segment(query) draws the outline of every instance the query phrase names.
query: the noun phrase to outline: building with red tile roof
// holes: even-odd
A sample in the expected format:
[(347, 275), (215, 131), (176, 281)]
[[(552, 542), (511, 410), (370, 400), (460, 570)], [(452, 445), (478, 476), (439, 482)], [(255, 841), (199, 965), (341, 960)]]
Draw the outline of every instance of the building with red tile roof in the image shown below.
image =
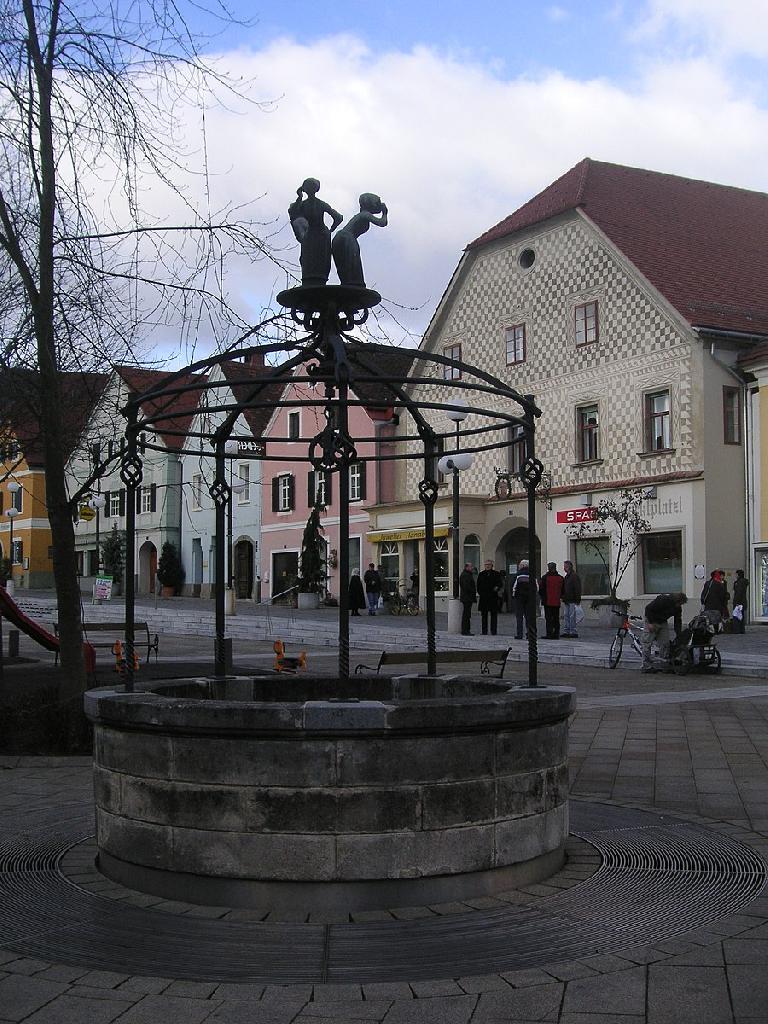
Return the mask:
[[(461, 358), (533, 396), (542, 410), (536, 444), (550, 482), (537, 507), (536, 529), (542, 562), (574, 560), (589, 598), (605, 596), (618, 556), (608, 533), (591, 543), (575, 536), (568, 519), (631, 486), (645, 490), (643, 509), (651, 525), (618, 588), (640, 610), (655, 592), (680, 589), (696, 596), (711, 567), (750, 568), (753, 556), (747, 545), (744, 442), (745, 356), (768, 340), (768, 194), (586, 159), (468, 245), (424, 336), (424, 349)], [(524, 494), (515, 476), (525, 452), (512, 436), (508, 448), (494, 457), (480, 456), (462, 479), (462, 563), (478, 551), (511, 573), (525, 553), (527, 521)], [(510, 494), (497, 498), (495, 462), (511, 479)], [(405, 467), (399, 493), (416, 494), (415, 468)], [(449, 514), (447, 497), (436, 505), (437, 522)], [(406, 506), (392, 509), (393, 522)]]

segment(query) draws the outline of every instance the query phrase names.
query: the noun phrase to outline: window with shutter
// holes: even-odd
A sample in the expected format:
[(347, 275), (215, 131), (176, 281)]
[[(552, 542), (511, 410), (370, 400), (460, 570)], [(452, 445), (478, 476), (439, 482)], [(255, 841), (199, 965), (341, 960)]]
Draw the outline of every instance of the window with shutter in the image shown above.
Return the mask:
[(126, 513), (126, 493), (125, 489), (120, 489), (118, 496), (118, 514), (120, 517), (124, 517)]
[(271, 483), (272, 495), (272, 511), (277, 513), (280, 509), (279, 505), (280, 489), (280, 477), (278, 476), (273, 478)]
[(107, 491), (104, 494), (104, 503), (103, 514), (105, 518), (112, 516), (111, 505), (111, 492)]

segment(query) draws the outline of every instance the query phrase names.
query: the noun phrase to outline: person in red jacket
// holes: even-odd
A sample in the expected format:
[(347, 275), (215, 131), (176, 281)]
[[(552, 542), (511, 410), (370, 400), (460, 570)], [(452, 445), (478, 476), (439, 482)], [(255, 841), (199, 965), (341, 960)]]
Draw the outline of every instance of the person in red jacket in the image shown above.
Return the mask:
[(556, 563), (550, 562), (547, 566), (547, 573), (542, 576), (539, 585), (539, 594), (544, 608), (546, 631), (545, 639), (560, 639), (560, 609), (564, 579), (557, 571)]

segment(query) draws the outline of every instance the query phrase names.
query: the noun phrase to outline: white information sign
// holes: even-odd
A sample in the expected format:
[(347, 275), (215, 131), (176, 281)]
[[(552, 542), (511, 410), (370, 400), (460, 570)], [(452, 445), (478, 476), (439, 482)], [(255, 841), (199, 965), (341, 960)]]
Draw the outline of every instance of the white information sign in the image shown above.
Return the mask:
[(113, 577), (105, 575), (96, 577), (94, 584), (94, 591), (93, 595), (95, 600), (110, 600), (113, 583)]

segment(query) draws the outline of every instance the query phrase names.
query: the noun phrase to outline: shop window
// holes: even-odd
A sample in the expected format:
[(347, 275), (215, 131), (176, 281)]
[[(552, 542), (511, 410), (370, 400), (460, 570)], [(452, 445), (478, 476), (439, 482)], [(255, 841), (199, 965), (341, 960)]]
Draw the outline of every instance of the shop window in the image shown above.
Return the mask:
[(724, 431), (724, 443), (737, 445), (741, 444), (741, 390), (736, 387), (723, 387), (723, 409)]
[(599, 413), (597, 404), (577, 408), (577, 456), (579, 462), (587, 462), (599, 460)]
[(597, 537), (589, 540), (580, 539), (572, 541), (572, 549), (571, 558), (574, 563), (576, 571), (581, 580), (582, 591), (585, 595), (604, 596), (610, 594), (610, 580), (609, 576), (610, 556), (610, 541), (608, 537)]
[[(644, 411), (645, 425), (645, 439), (646, 451), (650, 452), (668, 449), (672, 447), (671, 422), (671, 405), (669, 388), (646, 394)], [(649, 593), (654, 591), (645, 591)]]
[(447, 538), (436, 538), (434, 544), (434, 570), (435, 592), (448, 592), (449, 588), (449, 547)]
[(505, 333), (506, 360), (508, 366), (525, 362), (526, 358), (526, 329), (524, 324), (519, 324), (506, 328)]
[(400, 565), (399, 546), (397, 542), (386, 542), (381, 544), (380, 553), (380, 566), (386, 593), (392, 593), (397, 592), (400, 578)]
[(474, 534), (467, 534), (464, 540), (462, 570), (465, 563), (471, 563), (476, 572), (480, 572), (480, 563), (481, 549), (480, 538)]
[(682, 532), (678, 531), (645, 534), (641, 539), (640, 549), (643, 578), (643, 593), (648, 594), (678, 592), (683, 590)]
[(756, 551), (757, 602), (758, 612), (762, 617), (768, 618), (768, 549), (764, 548)]
[(598, 340), (598, 304), (596, 300), (575, 306), (575, 337), (576, 345), (580, 346), (593, 343)]

